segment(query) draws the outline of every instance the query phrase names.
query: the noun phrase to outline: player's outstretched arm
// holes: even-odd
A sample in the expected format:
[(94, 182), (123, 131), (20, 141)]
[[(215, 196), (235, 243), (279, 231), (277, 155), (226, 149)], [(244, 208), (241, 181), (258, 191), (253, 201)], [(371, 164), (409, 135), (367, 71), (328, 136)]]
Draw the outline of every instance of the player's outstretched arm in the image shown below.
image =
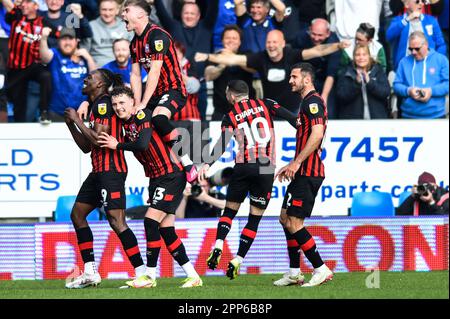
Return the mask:
[(282, 118), (285, 120), (295, 128), (297, 128), (297, 115), (291, 112), (285, 108), (277, 104), (270, 104), (270, 108), (271, 108), (273, 114), (278, 117)]
[(302, 54), (302, 58), (305, 60), (309, 60), (314, 58), (321, 57), (332, 54), (338, 51), (346, 48), (350, 46), (350, 42), (345, 40), (344, 41), (328, 44), (326, 44), (318, 45), (312, 48), (303, 50), (301, 54)]
[(226, 148), (234, 134), (234, 133), (231, 128), (223, 130), (219, 139), (216, 143), (213, 149), (213, 152), (209, 155), (209, 159), (205, 161), (205, 165), (206, 164), (210, 167), (222, 156), (226, 149)]
[(133, 142), (119, 143), (116, 138), (108, 134), (104, 133), (105, 132), (100, 133), (98, 142), (102, 148), (109, 148), (114, 150), (116, 149), (134, 152), (140, 152), (148, 150), (152, 134), (152, 128), (145, 128), (139, 132), (139, 136), (137, 140)]

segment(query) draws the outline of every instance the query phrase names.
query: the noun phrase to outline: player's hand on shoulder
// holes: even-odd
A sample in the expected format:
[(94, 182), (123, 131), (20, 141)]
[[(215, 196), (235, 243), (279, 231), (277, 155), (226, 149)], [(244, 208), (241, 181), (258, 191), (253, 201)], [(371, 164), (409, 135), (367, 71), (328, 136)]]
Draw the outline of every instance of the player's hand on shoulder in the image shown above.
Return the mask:
[(118, 142), (116, 138), (104, 132), (101, 132), (98, 138), (98, 142), (101, 148), (109, 148), (115, 150), (117, 149)]
[(80, 119), (82, 120), (86, 120), (87, 118), (88, 109), (89, 105), (89, 102), (85, 101), (83, 101), (80, 105), (78, 109), (77, 108), (77, 113)]

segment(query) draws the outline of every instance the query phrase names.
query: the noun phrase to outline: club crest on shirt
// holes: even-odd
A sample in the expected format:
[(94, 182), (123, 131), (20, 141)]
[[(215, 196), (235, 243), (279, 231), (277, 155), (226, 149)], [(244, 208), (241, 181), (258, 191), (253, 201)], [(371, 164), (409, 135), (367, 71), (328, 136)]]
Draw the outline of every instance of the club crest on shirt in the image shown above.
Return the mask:
[(141, 109), (137, 114), (137, 116), (136, 114), (137, 119), (141, 120), (145, 118), (145, 114)]
[(155, 44), (155, 48), (158, 52), (162, 51), (164, 47), (163, 40), (157, 40), (153, 43)]
[(105, 103), (100, 103), (102, 104), (98, 104), (98, 111), (100, 115), (105, 115), (107, 111), (107, 104)]
[(313, 103), (309, 105), (310, 112), (313, 114), (314, 114), (318, 113), (319, 109), (319, 108), (317, 103)]

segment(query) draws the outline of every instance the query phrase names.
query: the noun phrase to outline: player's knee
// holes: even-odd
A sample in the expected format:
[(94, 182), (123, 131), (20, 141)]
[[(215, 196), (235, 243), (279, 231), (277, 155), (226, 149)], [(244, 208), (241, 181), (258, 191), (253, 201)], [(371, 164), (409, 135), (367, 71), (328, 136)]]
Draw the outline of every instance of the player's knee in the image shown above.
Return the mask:
[(75, 210), (72, 210), (70, 217), (73, 225), (76, 227), (74, 228), (81, 228), (87, 225), (86, 217), (81, 214)]
[(128, 228), (127, 224), (125, 220), (116, 216), (109, 214), (107, 214), (107, 218), (111, 228), (113, 229), (116, 234), (119, 234), (126, 230)]

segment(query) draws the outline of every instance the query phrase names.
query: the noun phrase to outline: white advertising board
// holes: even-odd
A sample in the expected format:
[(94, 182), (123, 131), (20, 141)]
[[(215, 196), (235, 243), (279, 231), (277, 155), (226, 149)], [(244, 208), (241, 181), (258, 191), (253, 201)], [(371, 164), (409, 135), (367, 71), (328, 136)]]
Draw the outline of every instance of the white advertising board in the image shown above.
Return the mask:
[[(438, 183), (447, 188), (449, 181), (449, 124), (448, 120), (421, 121), (403, 120), (371, 121), (329, 121), (323, 153), (326, 173), (326, 178), (318, 194), (313, 215), (347, 215), (353, 195), (357, 192), (377, 190), (391, 193), (396, 206), (398, 195), (417, 181), (417, 177), (425, 170), (435, 175)], [(65, 125), (61, 123), (55, 123), (48, 126), (42, 126), (38, 124), (0, 124), (0, 218), (23, 217), (51, 217), (58, 197), (62, 195), (75, 195), (91, 170), (90, 157), (79, 150)], [(276, 122), (275, 128), (278, 169), (287, 164), (295, 154), (295, 130), (286, 123)], [(148, 180), (145, 176), (141, 165), (137, 162), (132, 153), (127, 152), (126, 156), (129, 169), (125, 192), (141, 194), (146, 202), (148, 196)], [(287, 184), (275, 182), (271, 200), (266, 215), (278, 216)], [(211, 173), (226, 166), (232, 166), (237, 145), (234, 145), (234, 152), (230, 148), (212, 168)], [(210, 122), (211, 146), (219, 138), (220, 131), (220, 122)], [(240, 216), (248, 214), (248, 199), (238, 212)]]

